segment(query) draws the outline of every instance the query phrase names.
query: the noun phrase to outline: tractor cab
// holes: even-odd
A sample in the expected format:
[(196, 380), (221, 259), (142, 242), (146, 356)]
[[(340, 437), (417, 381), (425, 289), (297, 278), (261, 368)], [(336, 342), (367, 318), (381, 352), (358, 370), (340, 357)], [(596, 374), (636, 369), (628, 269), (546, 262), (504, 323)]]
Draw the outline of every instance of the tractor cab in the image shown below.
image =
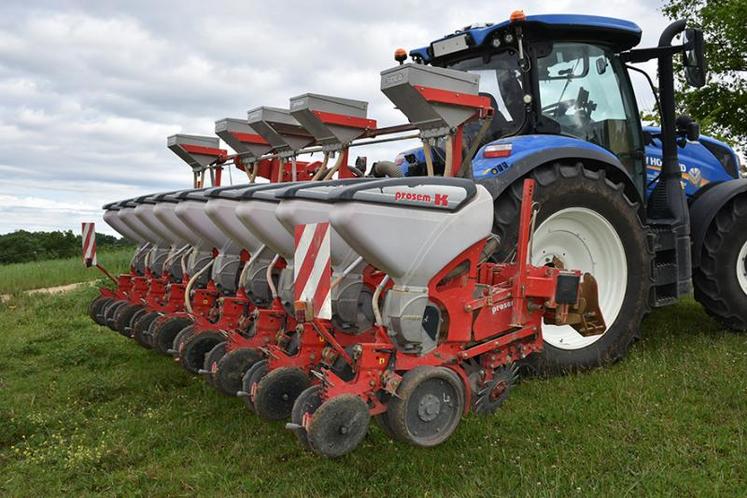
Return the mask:
[[(638, 44), (641, 36), (641, 29), (632, 22), (587, 15), (548, 15), (526, 16), (516, 12), (510, 21), (484, 26), (466, 28), (409, 53), (415, 61), (465, 71), (479, 75), (481, 93), (491, 99), (495, 113), (486, 133), (478, 137), (480, 123), (473, 123), (464, 130), (467, 141), (478, 139), (481, 145), (506, 137), (520, 135), (545, 134), (570, 137), (599, 147), (614, 154), (634, 179), (639, 191), (644, 191), (644, 140), (638, 110), (630, 81), (620, 54)], [(501, 172), (488, 170), (487, 175)], [(476, 170), (476, 179), (482, 175)]]

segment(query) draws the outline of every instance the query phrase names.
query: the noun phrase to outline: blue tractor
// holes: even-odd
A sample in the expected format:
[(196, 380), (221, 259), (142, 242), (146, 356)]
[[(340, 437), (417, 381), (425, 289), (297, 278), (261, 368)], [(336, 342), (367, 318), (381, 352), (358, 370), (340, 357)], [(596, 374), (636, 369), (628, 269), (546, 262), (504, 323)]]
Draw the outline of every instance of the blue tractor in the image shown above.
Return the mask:
[[(652, 308), (671, 304), (692, 291), (709, 314), (731, 329), (747, 331), (747, 179), (740, 178), (739, 158), (728, 145), (700, 135), (698, 125), (687, 117), (675, 117), (673, 57), (680, 57), (688, 84), (700, 87), (706, 82), (702, 32), (677, 21), (662, 32), (657, 48), (637, 48), (642, 30), (633, 22), (586, 15), (524, 15), (519, 10), (506, 22), (467, 27), (409, 53), (414, 62), (480, 74), (481, 93), (491, 98), (495, 113), (491, 119), (465, 129), (465, 161), (460, 173), (487, 187), (494, 197), (494, 231), (501, 243), (493, 257), (502, 261), (513, 257), (509, 249), (515, 247), (522, 180), (534, 177), (538, 186), (535, 196), (540, 206), (532, 243), (534, 263), (582, 269), (594, 275), (599, 285), (599, 304), (609, 328), (601, 335), (583, 336), (570, 327), (545, 326), (545, 351), (535, 364), (545, 372), (594, 367), (623, 357), (638, 335), (642, 318)], [(628, 72), (631, 63), (658, 59), (660, 128), (643, 127)], [(401, 153), (395, 162), (378, 169), (397, 176), (423, 174), (425, 161), (422, 148)], [(406, 55), (395, 57), (402, 63)]]

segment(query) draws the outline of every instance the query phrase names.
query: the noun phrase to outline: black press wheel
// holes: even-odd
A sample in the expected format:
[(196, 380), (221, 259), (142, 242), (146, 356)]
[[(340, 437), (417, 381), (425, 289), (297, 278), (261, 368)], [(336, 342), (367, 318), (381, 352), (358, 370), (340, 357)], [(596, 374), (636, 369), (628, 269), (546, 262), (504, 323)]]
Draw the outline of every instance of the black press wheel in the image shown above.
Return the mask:
[(311, 450), (308, 440), (306, 430), (302, 427), (304, 415), (308, 414), (313, 415), (322, 403), (321, 396), (321, 386), (316, 385), (306, 388), (295, 400), (291, 413), (291, 422), (295, 427), (292, 429), (302, 447), (307, 450)]
[(309, 424), (309, 429), (307, 435), (309, 445), (314, 452), (329, 458), (336, 458), (349, 453), (358, 447), (367, 433), (370, 420), (369, 408), (364, 401), (356, 395), (344, 394), (324, 402), (315, 412)]
[(203, 367), (206, 355), (219, 343), (225, 341), (225, 336), (217, 331), (203, 331), (194, 334), (182, 343), (179, 349), (179, 354), (180, 364), (188, 371), (195, 374)]
[(243, 389), (242, 380), (247, 371), (255, 364), (263, 359), (264, 355), (259, 349), (253, 348), (240, 348), (227, 353), (219, 359), (215, 367), (210, 367), (213, 373), (212, 377), (215, 387), (221, 392), (229, 396), (235, 396), (237, 392)]
[(128, 301), (120, 300), (111, 302), (104, 310), (103, 313), (103, 320), (106, 326), (110, 328), (111, 330), (116, 331), (114, 327), (115, 323), (115, 316), (119, 309), (130, 304)]
[(283, 367), (268, 372), (258, 383), (253, 401), (256, 413), (264, 419), (274, 421), (286, 419), (290, 416), (295, 400), (310, 384), (309, 376), (299, 368)]
[(259, 383), (262, 377), (266, 376), (268, 369), (268, 361), (265, 359), (254, 364), (245, 374), (242, 379), (242, 390), (243, 394), (242, 398), (250, 411), (256, 412), (254, 403), (251, 396), (252, 386)]
[(120, 334), (126, 337), (130, 337), (127, 330), (130, 326), (130, 321), (137, 312), (139, 310), (143, 308), (143, 306), (139, 304), (129, 304), (119, 308), (115, 313), (113, 318), (114, 322), (114, 329)]
[(157, 312), (148, 312), (143, 314), (137, 319), (132, 322), (133, 323), (132, 330), (133, 330), (132, 337), (138, 344), (145, 348), (149, 349), (151, 348), (150, 337), (147, 333), (149, 328), (154, 321), (161, 315)]
[(194, 324), (190, 324), (179, 332), (174, 339), (172, 346), (171, 353), (173, 355), (178, 356), (188, 340), (196, 334), (197, 330)]
[(100, 324), (99, 314), (104, 307), (112, 301), (113, 298), (99, 295), (94, 299), (91, 302), (88, 307), (88, 312), (89, 316), (95, 323)]
[[(558, 373), (600, 366), (622, 358), (634, 340), (639, 337), (641, 320), (648, 309), (648, 299), (651, 287), (651, 254), (645, 229), (639, 216), (640, 205), (626, 194), (623, 184), (612, 180), (604, 170), (594, 171), (580, 162), (573, 165), (553, 164), (537, 168), (528, 175), (537, 181), (534, 199), (540, 205), (532, 241), (532, 263), (538, 266), (559, 264), (568, 269), (576, 269), (592, 274), (598, 283), (599, 304), (608, 329), (602, 334), (583, 336), (570, 326), (543, 325), (544, 348), (542, 353), (533, 358), (535, 368), (541, 373)], [(523, 183), (521, 179), (514, 183), (494, 201), (494, 231), (502, 242), (493, 257), (498, 261), (510, 260), (516, 248), (518, 222)]]
[(170, 317), (163, 320), (156, 320), (149, 329), (151, 334), (151, 344), (154, 350), (160, 353), (167, 355), (174, 345), (174, 340), (179, 333), (186, 327), (192, 325), (192, 320), (185, 317)]
[(455, 430), (463, 414), (465, 399), (465, 390), (463, 382), (453, 371), (443, 367), (422, 366), (409, 371), (404, 375), (396, 396), (390, 400), (387, 413), (389, 425), (396, 438), (420, 447), (432, 447), (444, 442)]
[(694, 269), (693, 280), (695, 298), (705, 309), (712, 316), (725, 326), (733, 330), (747, 331), (747, 229), (747, 196), (742, 195), (727, 203), (717, 214), (706, 234), (702, 249), (700, 266)]
[(200, 373), (204, 375), (206, 380), (209, 384), (214, 386), (215, 384), (213, 377), (214, 372), (217, 372), (217, 365), (219, 361), (226, 353), (227, 341), (224, 340), (220, 342), (215, 346), (205, 355), (205, 359)]

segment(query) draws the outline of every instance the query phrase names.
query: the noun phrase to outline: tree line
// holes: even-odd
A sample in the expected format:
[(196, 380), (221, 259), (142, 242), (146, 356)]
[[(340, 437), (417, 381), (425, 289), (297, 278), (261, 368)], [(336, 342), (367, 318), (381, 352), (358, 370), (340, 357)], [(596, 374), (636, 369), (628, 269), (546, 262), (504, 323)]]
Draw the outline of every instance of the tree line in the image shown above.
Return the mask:
[[(19, 230), (14, 232), (0, 235), (0, 264), (8, 264), (81, 256), (82, 251), (81, 247), (82, 243), (81, 236), (74, 234), (71, 230), (46, 232), (31, 232), (23, 230)], [(97, 249), (107, 249), (129, 247), (133, 246), (129, 241), (109, 235), (96, 233)]]

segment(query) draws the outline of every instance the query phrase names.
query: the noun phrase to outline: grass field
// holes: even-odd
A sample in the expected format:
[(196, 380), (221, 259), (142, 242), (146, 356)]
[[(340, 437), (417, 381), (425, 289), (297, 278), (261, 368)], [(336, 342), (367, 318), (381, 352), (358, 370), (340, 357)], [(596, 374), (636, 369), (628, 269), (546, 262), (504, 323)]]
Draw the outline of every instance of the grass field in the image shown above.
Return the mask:
[[(95, 280), (101, 278), (101, 273), (94, 268), (86, 268), (79, 257), (63, 259), (46, 261), (0, 265), (0, 294), (11, 294), (33, 289), (57, 286), (72, 283)], [(99, 251), (98, 256), (99, 263), (104, 265), (113, 275), (127, 268), (133, 253), (133, 248), (126, 248), (107, 251)]]
[(58, 296), (21, 296), (0, 307), (0, 349), (6, 353), (0, 364), (0, 496), (108, 495), (113, 496), (205, 496), (216, 495), (313, 496), (629, 496), (652, 495), (685, 496), (747, 496), (747, 336), (724, 332), (691, 301), (652, 314), (645, 322), (644, 339), (635, 346), (626, 360), (607, 369), (559, 378), (528, 380), (519, 385), (501, 411), (491, 417), (467, 417), (447, 444), (428, 451), (389, 441), (378, 428), (372, 428), (359, 451), (332, 462), (301, 451), (290, 433), (279, 423), (266, 423), (247, 412), (240, 400), (223, 397), (167, 358), (159, 356), (90, 321), (84, 311), (95, 290), (88, 288)]

